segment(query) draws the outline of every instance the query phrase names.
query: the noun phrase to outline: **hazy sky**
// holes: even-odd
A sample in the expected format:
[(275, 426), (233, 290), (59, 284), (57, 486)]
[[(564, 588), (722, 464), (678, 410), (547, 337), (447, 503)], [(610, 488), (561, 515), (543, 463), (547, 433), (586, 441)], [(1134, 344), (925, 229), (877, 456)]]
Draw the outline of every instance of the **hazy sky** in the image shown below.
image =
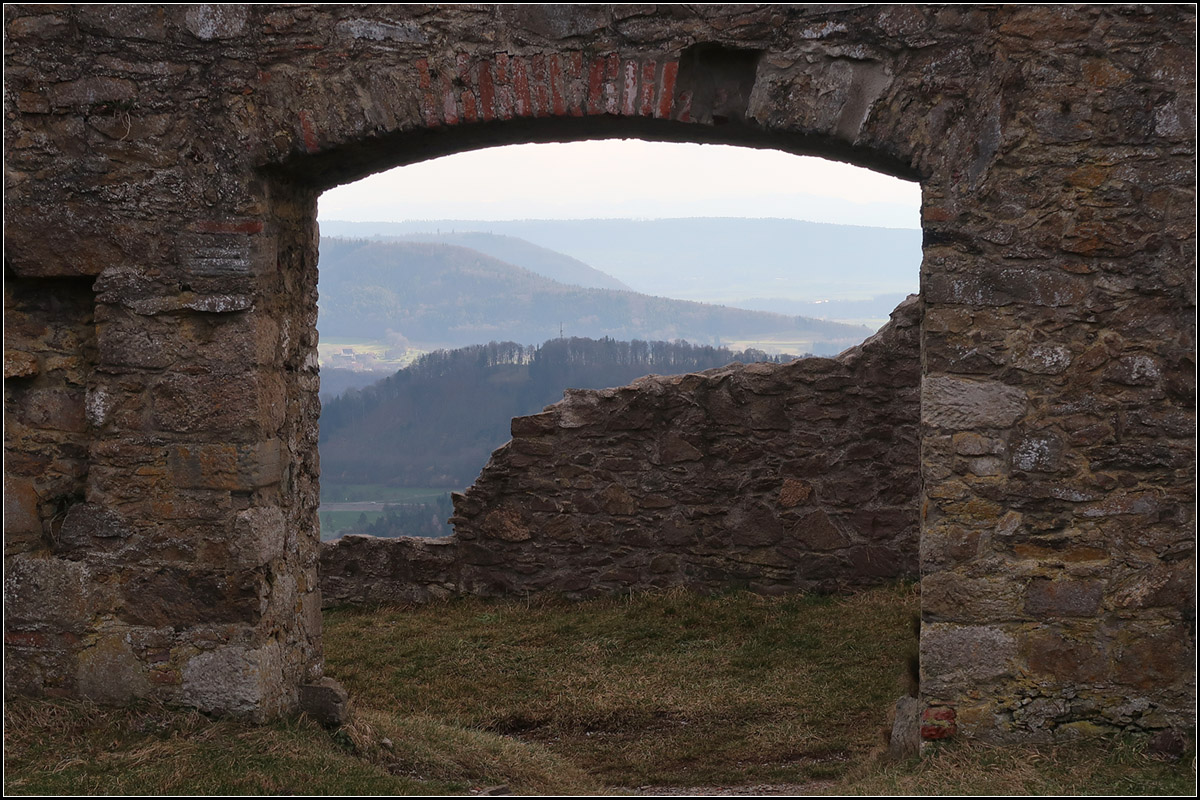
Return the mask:
[(448, 219), (508, 220), (513, 219), (649, 218), (709, 216), (772, 217), (873, 226), (919, 228), (919, 185), (837, 162), (779, 152), (720, 145), (658, 143), (635, 140), (606, 140), (574, 143), (517, 145), (477, 150), (394, 169), (326, 192), (320, 199), (320, 220), (385, 221)]

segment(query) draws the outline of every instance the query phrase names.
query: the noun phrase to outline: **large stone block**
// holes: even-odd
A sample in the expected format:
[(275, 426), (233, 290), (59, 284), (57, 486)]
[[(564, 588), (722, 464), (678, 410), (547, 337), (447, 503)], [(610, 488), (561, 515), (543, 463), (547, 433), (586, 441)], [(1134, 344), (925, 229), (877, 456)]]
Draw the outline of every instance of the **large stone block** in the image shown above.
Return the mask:
[(77, 672), (77, 685), (81, 696), (103, 703), (122, 703), (149, 694), (150, 687), (146, 669), (133, 652), (127, 634), (118, 629), (102, 633), (79, 653)]
[(1017, 675), (1016, 664), (1018, 641), (1014, 634), (998, 625), (969, 625), (950, 623), (923, 623), (920, 642), (921, 690), (923, 695), (938, 698), (969, 695), (977, 691), (982, 684)]
[(232, 543), (233, 567), (240, 569), (247, 569), (260, 566), (282, 556), (287, 546), (288, 534), (285, 520), (281, 509), (272, 506), (250, 508), (237, 513), (234, 528), (234, 539)]
[(968, 430), (1010, 427), (1025, 414), (1028, 405), (1026, 393), (1019, 388), (998, 382), (971, 380), (947, 376), (926, 377), (922, 383), (921, 415), (923, 423), (928, 426), (956, 430)]
[(1103, 583), (1095, 580), (1057, 580), (1035, 579), (1026, 586), (1024, 607), (1027, 614), (1037, 619), (1043, 619), (1065, 617), (1090, 617), (1095, 615), (1099, 609), (1103, 593)]
[(1021, 586), (1009, 577), (992, 577), (980, 578), (964, 576), (953, 572), (940, 572), (923, 577), (921, 597), (922, 612), (926, 620), (951, 621), (977, 624), (994, 620), (1011, 620), (1019, 617), (1021, 608)]
[(46, 626), (55, 631), (69, 631), (80, 633), (86, 629), (92, 615), (91, 594), (92, 573), (86, 565), (58, 558), (22, 554), (6, 558), (4, 597), (5, 621), (8, 627)]
[(184, 666), (178, 695), (179, 701), (207, 712), (245, 716), (257, 719), (265, 719), (294, 706), (299, 687), (285, 686), (279, 644), (272, 642), (256, 648), (239, 645), (228, 645), (194, 655)]
[(127, 522), (118, 512), (93, 503), (76, 503), (69, 508), (57, 536), (56, 547), (64, 551), (107, 550), (121, 543), (131, 535), (132, 531)]
[(188, 626), (212, 623), (225, 624), (257, 622), (262, 612), (262, 599), (267, 593), (265, 578), (256, 571), (221, 573), (198, 567), (171, 566), (167, 567), (129, 567), (121, 578), (121, 595), (124, 603), (119, 617), (128, 624), (153, 627)]
[(42, 525), (39, 512), (39, 499), (31, 479), (6, 474), (4, 480), (4, 507), (3, 511), (5, 540), (7, 545), (11, 537), (23, 540), (40, 537), (42, 533)]

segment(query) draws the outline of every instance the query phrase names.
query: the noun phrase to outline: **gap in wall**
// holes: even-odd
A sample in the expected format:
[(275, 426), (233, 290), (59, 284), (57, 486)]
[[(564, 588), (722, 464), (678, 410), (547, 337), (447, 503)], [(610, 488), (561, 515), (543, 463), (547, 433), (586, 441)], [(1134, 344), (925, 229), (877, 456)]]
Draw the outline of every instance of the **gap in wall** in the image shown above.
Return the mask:
[[(320, 200), (321, 248), (322, 487), (322, 539), (347, 531), (431, 536), (448, 534), (449, 491), (465, 489), (491, 450), (507, 439), (507, 418), (539, 411), (569, 385), (622, 385), (643, 372), (669, 374), (713, 367), (711, 352), (684, 352), (674, 341), (737, 352), (741, 358), (836, 354), (871, 334), (904, 296), (917, 291), (920, 259), (919, 186), (832, 160), (743, 147), (607, 139), (568, 143), (515, 145), (468, 151), (382, 172), (325, 193)], [(696, 302), (777, 315), (777, 328), (737, 311), (714, 312), (735, 322), (705, 324), (685, 318)], [(488, 420), (473, 411), (484, 392), (490, 397)], [(470, 420), (475, 429), (464, 435), (448, 419)], [(797, 317), (826, 320), (833, 325), (793, 324)], [(647, 343), (630, 346), (598, 343), (606, 339)], [(595, 359), (610, 359), (611, 369), (595, 370)], [(629, 291), (663, 300), (630, 300)], [(623, 305), (625, 317), (599, 308)], [(435, 356), (432, 350), (477, 349)], [(434, 428), (455, 428), (451, 437)]]

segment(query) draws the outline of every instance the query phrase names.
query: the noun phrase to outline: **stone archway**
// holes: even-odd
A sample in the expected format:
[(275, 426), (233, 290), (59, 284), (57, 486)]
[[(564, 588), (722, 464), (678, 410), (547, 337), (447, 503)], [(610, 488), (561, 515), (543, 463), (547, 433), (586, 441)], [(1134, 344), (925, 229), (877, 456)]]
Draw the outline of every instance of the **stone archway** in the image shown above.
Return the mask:
[(316, 570), (315, 198), (321, 189), (396, 164), (487, 144), (621, 135), (764, 146), (833, 157), (923, 181), (922, 455), (923, 693), (930, 737), (953, 730), (994, 738), (1050, 735), (1086, 724), (1141, 729), (1185, 724), (1191, 704), (1194, 426), (1194, 22), (1190, 8), (1077, 8), (500, 6), (496, 7), (6, 6), (6, 683), (12, 690), (121, 699), (142, 695), (261, 718), (294, 708), (299, 686), (320, 676), (320, 628)]

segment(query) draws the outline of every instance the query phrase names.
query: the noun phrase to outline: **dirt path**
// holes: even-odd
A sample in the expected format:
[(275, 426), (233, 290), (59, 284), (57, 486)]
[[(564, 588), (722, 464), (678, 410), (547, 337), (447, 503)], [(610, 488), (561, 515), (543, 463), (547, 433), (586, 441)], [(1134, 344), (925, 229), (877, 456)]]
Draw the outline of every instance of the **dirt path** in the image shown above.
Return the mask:
[(756, 784), (736, 786), (680, 787), (655, 787), (649, 786), (633, 788), (618, 788), (613, 790), (615, 794), (650, 796), (807, 796), (833, 785), (833, 781), (813, 781), (808, 783), (792, 784)]

